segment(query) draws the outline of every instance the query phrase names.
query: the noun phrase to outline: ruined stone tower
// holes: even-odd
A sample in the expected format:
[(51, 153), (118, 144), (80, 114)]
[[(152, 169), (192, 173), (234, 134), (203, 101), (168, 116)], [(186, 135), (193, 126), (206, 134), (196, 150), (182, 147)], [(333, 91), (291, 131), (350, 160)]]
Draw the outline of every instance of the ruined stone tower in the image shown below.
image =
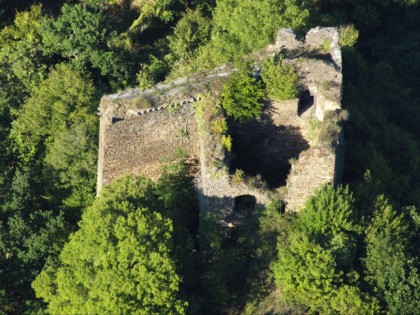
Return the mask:
[[(300, 41), (290, 29), (279, 30), (275, 44), (253, 54), (256, 66), (266, 57), (275, 54), (282, 54), (284, 62), (294, 65), (300, 79), (300, 98), (280, 102), (270, 101), (261, 118), (245, 125), (231, 123), (229, 130), (233, 138), (233, 153), (229, 157), (213, 136), (201, 126), (196, 114), (196, 102), (218, 89), (235, 69), (230, 65), (225, 65), (210, 71), (197, 74), (193, 76), (159, 84), (145, 91), (134, 89), (103, 97), (99, 108), (100, 128), (97, 189), (99, 194), (102, 187), (127, 173), (142, 174), (154, 179), (159, 177), (162, 157), (171, 158), (177, 148), (183, 148), (191, 161), (196, 161), (199, 171), (195, 178), (202, 210), (206, 212), (216, 208), (230, 213), (243, 196), (254, 198), (256, 205), (263, 205), (280, 196), (287, 204), (287, 210), (298, 210), (315, 190), (325, 183), (336, 183), (340, 178), (342, 143), (340, 124), (341, 116), (341, 88), (342, 84), (341, 61), (341, 52), (338, 42), (338, 30), (334, 28), (313, 28)], [(243, 181), (232, 181), (232, 176), (240, 168), (244, 176)]]

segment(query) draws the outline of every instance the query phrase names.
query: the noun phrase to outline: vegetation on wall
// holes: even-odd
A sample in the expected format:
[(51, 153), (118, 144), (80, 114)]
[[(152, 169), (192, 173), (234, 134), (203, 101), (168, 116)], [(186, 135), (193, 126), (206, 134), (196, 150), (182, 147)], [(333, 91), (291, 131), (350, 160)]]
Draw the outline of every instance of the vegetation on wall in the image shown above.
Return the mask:
[(247, 122), (252, 119), (261, 116), (264, 105), (263, 101), (265, 98), (265, 93), (262, 87), (262, 83), (245, 72), (236, 72), (231, 75), (228, 82), (223, 87), (221, 94), (221, 105), (228, 116), (241, 123)]
[[(419, 248), (415, 241), (419, 236), (420, 182), (420, 98), (418, 94), (420, 64), (418, 19), (420, 8), (418, 1), (332, 1), (310, 2), (297, 0), (139, 1), (66, 0), (60, 1), (0, 1), (0, 312), (7, 314), (60, 313), (65, 311), (101, 313), (138, 312), (207, 314), (236, 313), (253, 314), (307, 312), (348, 314), (415, 314), (420, 307)], [(227, 235), (220, 225), (217, 209), (199, 222), (194, 187), (183, 157), (178, 163), (169, 163), (161, 180), (155, 183), (143, 178), (127, 178), (112, 185), (95, 201), (97, 118), (95, 112), (100, 96), (135, 84), (146, 87), (166, 77), (185, 76), (229, 61), (233, 62), (273, 41), (279, 27), (290, 27), (302, 34), (313, 25), (340, 26), (340, 42), (343, 54), (343, 105), (349, 114), (344, 130), (346, 142), (344, 182), (349, 188), (323, 187), (298, 214), (281, 214), (281, 202), (257, 210)], [(243, 122), (260, 115), (264, 97), (262, 82), (238, 71), (223, 88), (220, 104), (231, 117)], [(282, 99), (296, 96), (295, 77), (292, 70), (278, 60), (267, 60), (261, 74), (270, 97)], [(229, 133), (219, 114), (222, 108), (202, 107), (200, 112), (216, 120), (208, 127), (224, 139), (227, 150)], [(147, 287), (156, 289), (153, 293), (142, 291)], [(149, 279), (154, 285), (142, 286)]]
[(261, 76), (265, 84), (268, 96), (273, 99), (278, 100), (285, 100), (295, 98), (298, 94), (298, 76), (294, 69), (291, 65), (282, 64), (281, 55), (277, 60), (273, 57), (266, 59), (262, 65), (262, 69)]

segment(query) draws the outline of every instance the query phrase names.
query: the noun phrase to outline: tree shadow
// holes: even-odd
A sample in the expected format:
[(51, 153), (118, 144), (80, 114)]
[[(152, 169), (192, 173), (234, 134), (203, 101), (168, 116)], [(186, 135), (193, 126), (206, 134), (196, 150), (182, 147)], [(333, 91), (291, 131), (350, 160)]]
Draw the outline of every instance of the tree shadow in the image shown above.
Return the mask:
[(262, 213), (263, 205), (257, 203), (256, 198), (250, 195), (240, 195), (242, 196), (230, 197), (203, 196), (208, 207), (208, 211), (203, 215), (200, 225), (201, 236), (200, 255), (202, 263), (201, 268), (201, 290), (198, 295), (198, 300), (202, 300), (201, 314), (229, 314), (234, 313), (243, 308), (252, 289), (252, 280), (256, 277), (255, 260), (258, 242), (259, 224), (259, 219)]

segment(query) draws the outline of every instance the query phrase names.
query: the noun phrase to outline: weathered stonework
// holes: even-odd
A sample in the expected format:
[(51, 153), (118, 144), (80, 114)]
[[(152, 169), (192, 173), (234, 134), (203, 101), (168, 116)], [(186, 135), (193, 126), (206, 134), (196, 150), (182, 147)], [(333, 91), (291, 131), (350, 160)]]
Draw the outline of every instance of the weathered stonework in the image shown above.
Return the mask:
[[(299, 210), (310, 195), (323, 184), (336, 182), (339, 177), (336, 154), (342, 143), (339, 128), (325, 139), (319, 136), (322, 124), (330, 123), (330, 112), (339, 114), (341, 107), (341, 53), (338, 43), (338, 30), (334, 28), (316, 28), (309, 31), (304, 40), (298, 40), (291, 30), (283, 29), (278, 32), (276, 43), (253, 55), (257, 68), (260, 61), (270, 55), (282, 53), (284, 63), (293, 64), (300, 78), (301, 99), (269, 103), (261, 119), (245, 126), (233, 126), (234, 136), (241, 137), (242, 142), (253, 146), (252, 150), (260, 154), (265, 163), (288, 165), (291, 169), (283, 186), (269, 189), (260, 185), (249, 185), (246, 181), (233, 184), (229, 158), (211, 135), (203, 133), (195, 116), (195, 104), (202, 95), (217, 90), (235, 69), (227, 65), (186, 78), (159, 84), (145, 91), (134, 89), (103, 97), (100, 107), (100, 130), (97, 190), (126, 173), (143, 174), (153, 179), (160, 177), (160, 162), (163, 157), (171, 157), (175, 149), (184, 148), (191, 159), (199, 161), (199, 172), (196, 177), (197, 191), (203, 211), (222, 210), (227, 215), (233, 211), (235, 197), (246, 195), (254, 196), (257, 204), (261, 206), (276, 198), (282, 191), (282, 198), (287, 202), (286, 211)], [(303, 105), (305, 97), (309, 103)], [(338, 126), (339, 120), (332, 123)]]

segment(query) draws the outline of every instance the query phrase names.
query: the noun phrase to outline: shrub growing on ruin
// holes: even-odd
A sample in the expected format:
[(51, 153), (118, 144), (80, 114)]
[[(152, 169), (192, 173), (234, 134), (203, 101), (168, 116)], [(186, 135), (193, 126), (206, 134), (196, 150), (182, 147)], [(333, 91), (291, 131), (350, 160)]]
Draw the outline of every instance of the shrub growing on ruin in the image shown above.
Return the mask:
[(340, 27), (339, 40), (339, 45), (342, 47), (352, 47), (356, 43), (359, 36), (359, 32), (358, 31), (353, 24)]
[(227, 152), (231, 152), (232, 148), (232, 139), (230, 135), (222, 135), (221, 139), (221, 143), (223, 147)]
[(238, 72), (231, 75), (230, 79), (223, 87), (221, 97), (221, 104), (227, 115), (240, 123), (244, 123), (250, 121), (251, 119), (259, 117), (262, 113), (264, 105), (263, 102), (265, 95), (261, 82), (254, 78), (250, 77), (247, 73), (242, 72)]
[(265, 60), (262, 66), (262, 70), (261, 75), (264, 82), (265, 83), (268, 96), (274, 99), (279, 100), (285, 100), (293, 98), (298, 95), (298, 77), (293, 66), (289, 65), (284, 65), (281, 58), (277, 60), (273, 57), (272, 57)]
[(233, 186), (239, 185), (244, 182), (245, 178), (245, 174), (243, 170), (239, 169), (236, 169), (235, 173), (231, 176), (231, 182)]
[(219, 118), (221, 119), (214, 120), (212, 123), (212, 131), (219, 134), (225, 134), (228, 130), (228, 128), (226, 120), (223, 118)]

